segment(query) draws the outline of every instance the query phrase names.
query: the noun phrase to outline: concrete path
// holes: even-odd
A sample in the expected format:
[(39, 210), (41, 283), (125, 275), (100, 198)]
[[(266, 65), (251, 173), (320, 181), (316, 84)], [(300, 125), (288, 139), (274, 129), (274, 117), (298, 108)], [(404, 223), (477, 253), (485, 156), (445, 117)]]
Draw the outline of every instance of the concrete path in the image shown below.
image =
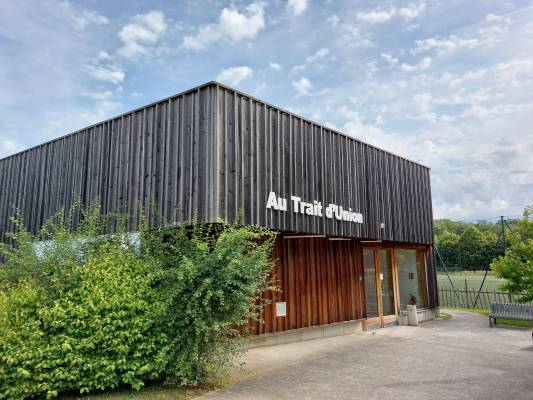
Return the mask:
[(454, 317), (448, 321), (429, 321), (417, 327), (395, 326), (371, 332), (249, 350), (247, 357), (247, 374), (235, 384), (204, 396), (203, 399), (375, 399), (381, 400), (422, 399), (426, 400), (453, 399), (494, 399), (533, 400), (533, 344), (531, 331), (508, 328), (488, 328), (488, 318), (481, 315), (456, 311), (449, 311)]

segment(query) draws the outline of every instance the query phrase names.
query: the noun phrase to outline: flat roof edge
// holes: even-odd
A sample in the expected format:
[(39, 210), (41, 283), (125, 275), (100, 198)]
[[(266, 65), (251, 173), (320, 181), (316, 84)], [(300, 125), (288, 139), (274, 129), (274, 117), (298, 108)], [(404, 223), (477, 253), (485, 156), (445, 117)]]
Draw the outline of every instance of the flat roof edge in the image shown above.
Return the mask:
[(378, 150), (389, 154), (430, 170), (432, 169), (428, 166), (374, 145), (353, 136), (349, 135), (331, 127), (326, 126), (309, 118), (303, 116), (275, 105), (227, 85), (214, 80), (212, 80), (164, 98), (133, 109), (76, 130), (58, 137), (20, 151), (0, 159), (2, 161), (14, 157), (50, 144), (94, 127), (120, 118), (147, 108), (199, 90), (211, 86), (218, 87), (227, 90), (232, 91), (241, 96), (246, 97), (287, 114), (300, 119), (309, 123), (326, 129), (336, 134), (367, 145)]
[(208, 85), (214, 84), (224, 89), (229, 90), (258, 102), (262, 103), (272, 108), (276, 109), (312, 124), (322, 127), (332, 132), (349, 139), (354, 140), (367, 145), (371, 147), (407, 161), (425, 168), (431, 171), (431, 167), (398, 154), (391, 151), (387, 150), (345, 133), (331, 127), (326, 126), (309, 118), (270, 103), (255, 97), (225, 84), (213, 80), (205, 84)]

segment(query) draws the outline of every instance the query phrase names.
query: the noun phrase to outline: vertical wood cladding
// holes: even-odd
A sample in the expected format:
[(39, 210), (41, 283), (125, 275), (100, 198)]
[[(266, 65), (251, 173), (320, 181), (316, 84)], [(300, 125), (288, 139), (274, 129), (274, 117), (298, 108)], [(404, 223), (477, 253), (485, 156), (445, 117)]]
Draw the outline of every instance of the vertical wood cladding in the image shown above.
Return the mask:
[(63, 207), (69, 207), (77, 196), (85, 205), (98, 198), (103, 212), (114, 210), (125, 210), (136, 214), (130, 229), (135, 229), (139, 221), (141, 207), (145, 210), (148, 217), (152, 216), (154, 203), (166, 223), (174, 223), (193, 219), (210, 220), (216, 217), (213, 203), (214, 171), (213, 155), (218, 144), (213, 125), (215, 109), (214, 104), (216, 87), (208, 85), (162, 101), (98, 124), (7, 158), (0, 160), (0, 236), (9, 226), (7, 221), (13, 204), (19, 208), (32, 231), (37, 231), (42, 222)]
[[(217, 98), (218, 107), (217, 124), (221, 145), (219, 149), (217, 204), (219, 214), (229, 220), (234, 220), (237, 210), (243, 210), (247, 222), (285, 231), (326, 234), (414, 243), (432, 243), (432, 223), (429, 169), (425, 167), (301, 118), (225, 87), (219, 86)], [(305, 201), (321, 201), (324, 206), (333, 203), (363, 214), (363, 224), (293, 213), (290, 204), (290, 195), (301, 197)], [(284, 212), (266, 208), (266, 201), (270, 190), (289, 201), (289, 210)], [(386, 226), (380, 230), (381, 222)]]
[[(365, 310), (363, 281), (359, 281), (358, 276), (363, 276), (362, 262), (359, 258), (361, 254), (358, 245), (355, 241), (331, 241), (326, 238), (284, 239), (280, 236), (276, 243), (273, 255), (276, 261), (274, 276), (280, 291), (266, 293), (265, 297), (273, 302), (265, 307), (262, 316), (264, 323), (252, 322), (251, 327), (254, 334), (269, 333), (364, 318)], [(276, 317), (275, 301), (286, 302), (287, 317)]]
[[(36, 231), (43, 221), (64, 206), (68, 208), (76, 196), (85, 204), (99, 198), (103, 212), (120, 209), (136, 213), (130, 229), (136, 229), (141, 206), (149, 217), (153, 215), (152, 200), (166, 223), (178, 223), (196, 218), (200, 223), (222, 217), (232, 221), (241, 209), (247, 222), (285, 231), (345, 236), (413, 243), (432, 243), (432, 223), (429, 172), (427, 168), (316, 124), (216, 83), (211, 83), (90, 127), (7, 158), (0, 160), (0, 237), (8, 227), (7, 218), (12, 204), (21, 210), (31, 230)], [(291, 207), (285, 212), (265, 208), (270, 190), (289, 200), (292, 194), (307, 201), (319, 200), (324, 205), (334, 203), (363, 214), (363, 224), (293, 213)]]

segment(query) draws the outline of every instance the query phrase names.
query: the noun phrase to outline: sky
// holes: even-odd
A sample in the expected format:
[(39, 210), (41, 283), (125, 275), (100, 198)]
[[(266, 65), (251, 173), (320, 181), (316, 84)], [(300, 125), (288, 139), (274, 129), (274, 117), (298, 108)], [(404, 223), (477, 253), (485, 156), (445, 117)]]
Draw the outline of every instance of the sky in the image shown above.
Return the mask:
[(465, 220), (492, 219), (502, 215), (516, 218), (527, 204), (533, 204), (533, 1), (422, 1), (319, 1), (309, 0), (241, 1), (104, 1), (0, 0), (0, 158), (214, 79), (273, 104), (430, 167), (435, 217)]

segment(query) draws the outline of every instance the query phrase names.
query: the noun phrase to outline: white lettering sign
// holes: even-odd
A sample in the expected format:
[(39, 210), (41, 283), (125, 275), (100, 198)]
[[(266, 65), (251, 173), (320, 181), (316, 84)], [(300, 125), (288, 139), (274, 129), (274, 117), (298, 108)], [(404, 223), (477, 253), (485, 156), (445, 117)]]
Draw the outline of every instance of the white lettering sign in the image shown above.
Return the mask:
[[(316, 200), (309, 202), (303, 201), (299, 196), (290, 196), (290, 203), (292, 206), (292, 212), (311, 216), (324, 217), (331, 219), (336, 219), (340, 221), (345, 221), (363, 224), (363, 217), (361, 213), (355, 212), (350, 208), (345, 209), (341, 206), (330, 203), (324, 210), (322, 203)], [(287, 199), (277, 196), (275, 192), (271, 191), (268, 196), (266, 208), (281, 211), (287, 211)]]

